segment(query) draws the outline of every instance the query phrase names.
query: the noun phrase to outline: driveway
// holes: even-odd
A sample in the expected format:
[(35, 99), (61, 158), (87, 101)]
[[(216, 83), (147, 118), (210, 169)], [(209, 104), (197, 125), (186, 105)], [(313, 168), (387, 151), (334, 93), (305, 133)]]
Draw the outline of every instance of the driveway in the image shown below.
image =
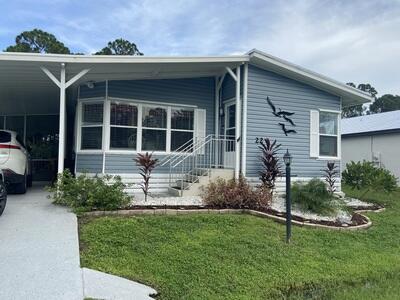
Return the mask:
[(70, 300), (83, 299), (82, 273), (80, 268), (79, 255), (79, 248), (76, 216), (63, 208), (52, 205), (42, 187), (33, 187), (24, 195), (10, 195), (4, 213), (0, 218), (0, 299), (66, 299)]

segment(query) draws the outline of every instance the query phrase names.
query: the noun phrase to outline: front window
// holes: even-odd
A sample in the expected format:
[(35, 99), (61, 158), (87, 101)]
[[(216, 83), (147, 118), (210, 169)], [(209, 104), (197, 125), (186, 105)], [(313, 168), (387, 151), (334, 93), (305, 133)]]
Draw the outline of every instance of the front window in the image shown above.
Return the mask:
[(110, 149), (114, 149), (137, 150), (137, 135), (138, 113), (138, 107), (134, 105), (128, 104), (111, 103), (110, 112)]
[(181, 109), (173, 108), (171, 111), (171, 151), (174, 151), (181, 147), (186, 147), (190, 142), (193, 138), (194, 130), (194, 109)]
[[(192, 142), (194, 137), (195, 123), (195, 108), (186, 107), (157, 105), (112, 100), (107, 106), (106, 111), (110, 108), (106, 118), (106, 126), (103, 127), (103, 111), (104, 106), (103, 102), (82, 102), (81, 107), (81, 123), (80, 127), (81, 133), (81, 150), (102, 150), (102, 137), (105, 136), (108, 140), (105, 144), (105, 150), (109, 150), (163, 152), (177, 151), (184, 148)], [(105, 131), (103, 135), (103, 128)]]
[(81, 150), (97, 150), (102, 149), (103, 120), (103, 103), (82, 103), (82, 113), (81, 136)]
[(167, 131), (167, 112), (166, 108), (156, 107), (148, 107), (144, 106), (142, 112), (142, 151), (166, 151)]
[(333, 157), (338, 157), (338, 143), (339, 141), (338, 132), (339, 114), (334, 112), (320, 111), (319, 116), (319, 142), (320, 156)]

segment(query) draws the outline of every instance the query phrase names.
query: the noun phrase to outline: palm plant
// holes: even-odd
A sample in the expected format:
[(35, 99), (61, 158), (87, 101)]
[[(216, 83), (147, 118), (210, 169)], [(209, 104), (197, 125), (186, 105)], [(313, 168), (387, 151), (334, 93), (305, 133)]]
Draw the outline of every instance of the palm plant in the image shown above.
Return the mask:
[(328, 160), (326, 168), (323, 171), (325, 179), (328, 185), (328, 190), (330, 194), (333, 194), (336, 190), (335, 184), (336, 182), (336, 177), (339, 173), (338, 168), (339, 167), (335, 165), (335, 162), (329, 162)]
[(137, 166), (139, 166), (140, 175), (142, 176), (143, 180), (143, 181), (140, 185), (143, 192), (145, 196), (145, 202), (147, 202), (147, 198), (149, 193), (149, 185), (152, 171), (154, 170), (157, 164), (158, 160), (153, 158), (151, 153), (146, 152), (145, 154), (137, 154), (137, 157), (133, 160), (135, 161)]
[(277, 144), (277, 140), (271, 141), (268, 137), (260, 141), (259, 149), (261, 149), (262, 153), (261, 157), (262, 169), (259, 173), (261, 177), (259, 177), (262, 182), (263, 186), (269, 189), (272, 193), (275, 186), (275, 182), (278, 176), (281, 176), (281, 170), (278, 154), (281, 144)]

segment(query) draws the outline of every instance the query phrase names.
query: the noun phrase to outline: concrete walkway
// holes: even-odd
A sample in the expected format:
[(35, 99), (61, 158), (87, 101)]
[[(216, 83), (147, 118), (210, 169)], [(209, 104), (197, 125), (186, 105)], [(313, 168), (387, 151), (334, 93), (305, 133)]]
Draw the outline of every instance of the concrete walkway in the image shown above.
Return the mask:
[(148, 296), (156, 293), (155, 289), (125, 279), (92, 270), (80, 268), (78, 232), (76, 215), (63, 208), (51, 204), (51, 200), (47, 199), (42, 187), (33, 187), (24, 195), (9, 195), (6, 208), (0, 220), (0, 299), (15, 300), (35, 299), (81, 300), (85, 297), (103, 299), (153, 299)]
[(54, 206), (40, 187), (33, 187), (24, 195), (9, 195), (6, 208), (0, 219), (0, 280), (1, 284), (0, 293), (0, 299), (54, 299), (83, 300), (83, 285), (79, 257), (79, 248), (76, 216), (63, 208)]

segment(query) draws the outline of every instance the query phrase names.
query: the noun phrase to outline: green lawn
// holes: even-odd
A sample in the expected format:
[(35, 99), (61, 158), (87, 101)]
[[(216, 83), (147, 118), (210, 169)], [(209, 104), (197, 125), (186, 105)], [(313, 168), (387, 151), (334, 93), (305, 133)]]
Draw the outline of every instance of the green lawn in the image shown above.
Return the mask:
[[(365, 231), (349, 232), (340, 232), (328, 230), (294, 227), (292, 243), (288, 245), (284, 244), (285, 227), (270, 220), (247, 215), (193, 215), (171, 216), (107, 217), (81, 219), (80, 229), (82, 266), (87, 267), (133, 279), (150, 285), (160, 292), (160, 299), (358, 299), (400, 299), (400, 190), (390, 196), (370, 193), (365, 198), (387, 205), (387, 210), (381, 213), (367, 213), (373, 222), (373, 227)], [(354, 197), (358, 193), (346, 190)]]

